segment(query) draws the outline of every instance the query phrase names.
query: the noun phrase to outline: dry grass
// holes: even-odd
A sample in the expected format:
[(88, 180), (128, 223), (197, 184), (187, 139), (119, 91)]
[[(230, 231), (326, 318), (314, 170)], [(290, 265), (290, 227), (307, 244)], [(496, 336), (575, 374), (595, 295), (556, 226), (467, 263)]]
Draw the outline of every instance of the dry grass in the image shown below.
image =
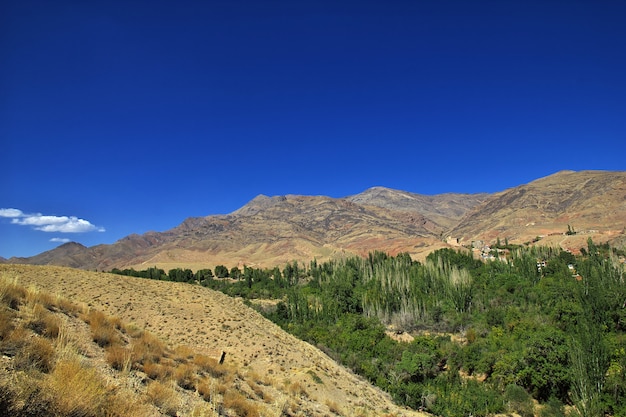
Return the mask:
[(302, 384), (301, 382), (297, 381), (288, 385), (288, 391), (292, 396), (297, 398), (302, 397), (308, 397), (308, 394), (305, 388)]
[(0, 347), (2, 341), (8, 337), (10, 333), (14, 330), (15, 326), (14, 327), (13, 321), (15, 314), (14, 312), (3, 306), (0, 306)]
[(227, 390), (224, 395), (223, 402), (223, 406), (227, 409), (229, 409), (235, 412), (237, 416), (244, 417), (260, 417), (260, 410), (258, 405), (254, 403), (247, 400), (243, 395), (238, 392), (234, 390)]
[(154, 380), (165, 380), (172, 375), (172, 367), (161, 364), (155, 363), (150, 361), (146, 361), (143, 366), (143, 372), (150, 378)]
[(146, 393), (151, 402), (161, 410), (165, 415), (175, 416), (180, 405), (180, 401), (176, 392), (170, 385), (157, 381), (153, 381), (148, 385)]
[(112, 320), (102, 312), (97, 310), (90, 310), (87, 314), (84, 319), (90, 326), (92, 334), (93, 341), (97, 343), (101, 348), (115, 344), (121, 343), (121, 339), (116, 325), (116, 321)]
[(52, 368), (55, 360), (55, 348), (49, 340), (39, 337), (30, 337), (23, 347), (16, 353), (14, 360), (14, 366), (18, 369), (31, 370), (33, 369), (45, 373), (49, 372)]
[(122, 346), (118, 345), (108, 346), (105, 350), (105, 358), (107, 362), (110, 366), (116, 370), (120, 371), (127, 372), (131, 369), (131, 352), (126, 348)]
[(331, 412), (338, 415), (342, 415), (342, 412), (340, 407), (337, 403), (337, 402), (331, 400), (327, 400), (325, 403)]
[(58, 337), (61, 325), (60, 319), (51, 313), (41, 304), (34, 304), (32, 308), (31, 318), (28, 322), (27, 327), (34, 331), (37, 334), (51, 338), (55, 338)]
[(16, 278), (7, 278), (3, 276), (0, 286), (0, 301), (9, 308), (13, 310), (18, 310), (20, 305), (26, 297), (27, 293), (26, 289), (18, 285)]
[(214, 398), (216, 393), (215, 388), (214, 382), (206, 378), (200, 380), (196, 385), (196, 389), (201, 397), (206, 401), (209, 402)]
[(85, 367), (77, 360), (65, 360), (58, 363), (50, 375), (44, 382), (44, 388), (54, 396), (56, 407), (62, 415), (73, 416), (88, 416), (105, 415), (105, 410), (108, 403), (108, 398), (109, 390), (95, 369)]
[(154, 335), (148, 332), (144, 331), (139, 333), (139, 337), (133, 338), (131, 345), (132, 359), (134, 363), (142, 364), (142, 365), (148, 362), (159, 363), (168, 352), (164, 343)]
[(182, 388), (187, 390), (191, 390), (195, 388), (197, 378), (196, 369), (193, 365), (187, 364), (179, 364), (174, 370), (172, 376), (175, 382)]

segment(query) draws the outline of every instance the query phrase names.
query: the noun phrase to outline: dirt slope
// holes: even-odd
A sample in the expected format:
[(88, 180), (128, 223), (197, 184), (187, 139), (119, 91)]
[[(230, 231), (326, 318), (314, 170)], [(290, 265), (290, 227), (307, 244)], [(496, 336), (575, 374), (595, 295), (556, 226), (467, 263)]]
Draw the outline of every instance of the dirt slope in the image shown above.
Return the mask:
[[(279, 383), (301, 383), (309, 402), (307, 415), (327, 415), (331, 403), (338, 404), (342, 415), (391, 415), (414, 416), (425, 414), (397, 407), (386, 394), (337, 364), (316, 348), (291, 336), (240, 301), (203, 287), (186, 284), (141, 279), (60, 267), (13, 265), (2, 264), (0, 274), (11, 278), (16, 277), (21, 284), (35, 286), (96, 308), (147, 329), (174, 344), (184, 344), (200, 351), (212, 352), (217, 349), (227, 351), (226, 361), (246, 371), (254, 371), (273, 379)], [(313, 375), (319, 377), (322, 382), (315, 382)]]

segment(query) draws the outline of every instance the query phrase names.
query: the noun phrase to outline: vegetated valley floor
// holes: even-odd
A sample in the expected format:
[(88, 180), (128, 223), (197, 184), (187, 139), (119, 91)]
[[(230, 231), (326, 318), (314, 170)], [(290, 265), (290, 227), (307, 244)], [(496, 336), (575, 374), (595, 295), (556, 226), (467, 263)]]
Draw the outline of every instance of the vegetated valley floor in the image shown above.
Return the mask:
[(200, 286), (187, 284), (120, 276), (61, 267), (13, 265), (0, 265), (0, 275), (10, 278), (16, 278), (21, 285), (31, 285), (118, 317), (154, 333), (172, 345), (186, 345), (200, 352), (226, 351), (226, 363), (270, 377), (278, 382), (301, 383), (307, 394), (313, 415), (330, 415), (328, 404), (338, 404), (342, 415), (390, 415), (416, 416), (425, 414), (395, 406), (388, 395), (339, 365), (318, 349), (290, 335), (239, 300)]

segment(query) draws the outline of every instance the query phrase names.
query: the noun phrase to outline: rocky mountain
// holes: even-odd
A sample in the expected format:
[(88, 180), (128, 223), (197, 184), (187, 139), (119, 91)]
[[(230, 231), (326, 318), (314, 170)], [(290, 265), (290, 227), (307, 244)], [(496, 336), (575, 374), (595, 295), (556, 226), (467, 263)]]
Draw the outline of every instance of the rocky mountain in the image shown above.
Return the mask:
[[(596, 240), (604, 241), (622, 236), (626, 222), (626, 172), (586, 171), (563, 171), (545, 178), (494, 194), (445, 194), (428, 196), (380, 187), (371, 188), (359, 194), (339, 199), (321, 196), (288, 195), (271, 197), (260, 195), (241, 208), (227, 215), (190, 218), (171, 230), (128, 236), (111, 245), (99, 245), (88, 248), (73, 242), (30, 258), (10, 258), (11, 263), (48, 264), (87, 269), (109, 270), (114, 267), (143, 269), (155, 265), (166, 270), (177, 267), (196, 269), (219, 265), (268, 267), (296, 260), (306, 262), (356, 254), (364, 255), (373, 250), (381, 250), (392, 254), (407, 252), (417, 259), (423, 259), (430, 251), (449, 245), (467, 245), (476, 240), (491, 242), (499, 238), (514, 243), (530, 242), (539, 238), (544, 243), (579, 249), (590, 235)], [(569, 225), (576, 233), (565, 235)]]
[(363, 205), (371, 205), (404, 212), (416, 212), (447, 228), (455, 226), (464, 214), (474, 207), (488, 198), (489, 194), (484, 193), (478, 194), (461, 194), (449, 193), (429, 196), (381, 187), (373, 187), (361, 193), (353, 196), (347, 197), (347, 200)]
[(498, 238), (507, 239), (512, 243), (522, 243), (539, 239), (544, 243), (559, 244), (563, 247), (573, 249), (580, 248), (589, 236), (599, 241), (614, 239), (623, 234), (626, 226), (626, 172), (586, 171), (562, 171), (555, 174), (493, 195), (467, 212), (457, 225), (447, 233), (452, 236), (460, 239), (461, 243), (476, 240), (492, 242)]

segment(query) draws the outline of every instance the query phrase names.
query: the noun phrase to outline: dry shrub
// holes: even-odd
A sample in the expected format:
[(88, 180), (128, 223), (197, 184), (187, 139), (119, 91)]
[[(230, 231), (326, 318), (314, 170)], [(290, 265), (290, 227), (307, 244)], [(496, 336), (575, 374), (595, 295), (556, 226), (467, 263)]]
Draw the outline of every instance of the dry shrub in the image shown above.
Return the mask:
[(146, 361), (143, 366), (143, 372), (150, 378), (156, 380), (164, 380), (172, 375), (173, 371), (171, 367), (149, 361)]
[(171, 386), (157, 381), (152, 381), (147, 388), (147, 395), (153, 404), (159, 408), (165, 415), (175, 416), (179, 407), (180, 401), (176, 392)]
[(325, 403), (331, 412), (338, 415), (342, 415), (341, 409), (340, 408), (338, 404), (334, 401), (330, 400), (326, 400), (326, 402)]
[(55, 407), (61, 415), (70, 416), (86, 416), (105, 415), (105, 407), (108, 403), (107, 398), (108, 390), (95, 369), (82, 366), (78, 359), (60, 361), (44, 382), (45, 389), (52, 394)]
[(115, 369), (119, 371), (129, 371), (131, 367), (131, 352), (126, 348), (122, 346), (118, 345), (108, 346), (105, 350), (105, 358), (107, 362)]
[(198, 367), (199, 371), (208, 373), (215, 378), (221, 378), (231, 372), (231, 370), (228, 366), (224, 364), (220, 364), (218, 360), (212, 357), (201, 354), (197, 354), (193, 359), (193, 363)]
[(216, 392), (220, 394), (220, 395), (224, 395), (229, 388), (230, 386), (230, 384), (221, 382), (217, 384), (216, 388)]
[(90, 310), (87, 314), (85, 321), (90, 325), (93, 341), (97, 343), (101, 347), (105, 347), (114, 344), (120, 343), (121, 341), (119, 334), (115, 326), (115, 322), (110, 320), (104, 313), (96, 310)]
[(5, 340), (14, 329), (15, 327), (13, 323), (13, 320), (15, 316), (15, 313), (8, 309), (0, 306), (0, 341)]
[(249, 401), (242, 395), (238, 392), (233, 390), (228, 390), (224, 395), (223, 401), (223, 405), (225, 408), (233, 410), (237, 416), (246, 417), (256, 417), (260, 416), (259, 408), (257, 404)]
[(262, 388), (256, 383), (252, 380), (248, 380), (247, 383), (248, 385), (254, 393), (258, 398), (263, 399), (265, 398), (265, 394)]
[(115, 393), (113, 397), (110, 400), (106, 417), (143, 417), (154, 414), (152, 411), (153, 409), (148, 404), (142, 403), (140, 399), (135, 394), (123, 391)]
[(44, 338), (40, 337), (29, 337), (26, 334), (25, 337), (20, 344), (20, 346), (15, 355), (14, 360), (14, 365), (16, 369), (23, 370), (35, 370), (46, 373), (52, 369), (55, 357), (55, 350), (51, 342)]
[(197, 383), (196, 388), (199, 394), (205, 401), (210, 402), (212, 395), (212, 391), (214, 391), (215, 385), (211, 380), (205, 378)]
[(50, 395), (43, 392), (38, 383), (34, 381), (30, 373), (22, 372), (18, 372), (3, 376), (0, 380), (0, 415), (7, 416), (44, 416), (53, 415)]
[(192, 360), (194, 357), (195, 352), (189, 347), (185, 345), (178, 345), (174, 350), (174, 359), (180, 362), (187, 362), (188, 360)]
[(73, 302), (61, 296), (57, 296), (56, 303), (58, 310), (70, 316), (77, 317), (85, 311), (80, 306)]
[(181, 364), (173, 371), (173, 378), (180, 387), (184, 389), (189, 390), (194, 389), (196, 380), (197, 378), (196, 373), (196, 369), (193, 365), (187, 364)]
[(37, 287), (31, 286), (27, 289), (26, 296), (26, 300), (28, 303), (33, 305), (38, 304), (49, 310), (57, 303), (54, 296), (47, 292), (41, 292)]
[(3, 278), (0, 282), (0, 299), (3, 304), (14, 310), (18, 310), (20, 305), (26, 297), (27, 293), (26, 289), (18, 285), (16, 279), (11, 279)]
[(166, 348), (164, 343), (153, 334), (144, 331), (138, 338), (132, 340), (131, 348), (133, 361), (142, 365), (148, 362), (152, 362), (156, 363), (160, 362), (163, 357), (166, 353)]
[(41, 304), (36, 304), (33, 306), (31, 318), (28, 322), (27, 327), (34, 331), (37, 334), (51, 338), (57, 338), (59, 334), (61, 323), (58, 317), (51, 313)]
[(145, 333), (144, 329), (141, 328), (134, 324), (128, 324), (128, 323), (124, 325), (124, 330), (126, 334), (133, 338), (139, 338)]
[(302, 397), (300, 396), (308, 397), (308, 394), (303, 385), (298, 381), (291, 383), (288, 387), (288, 391), (292, 396), (297, 397)]

